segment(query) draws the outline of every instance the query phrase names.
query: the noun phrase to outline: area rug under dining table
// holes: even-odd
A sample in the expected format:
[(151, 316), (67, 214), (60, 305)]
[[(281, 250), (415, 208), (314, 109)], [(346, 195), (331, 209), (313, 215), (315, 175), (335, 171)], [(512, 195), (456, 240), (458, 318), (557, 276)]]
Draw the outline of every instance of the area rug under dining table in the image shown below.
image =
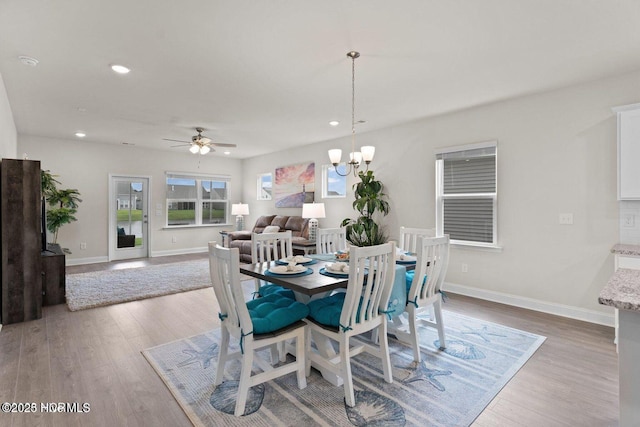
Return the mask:
[(225, 380), (218, 388), (213, 386), (220, 334), (218, 329), (145, 350), (143, 354), (162, 379), (195, 426), (349, 426), (353, 425), (388, 426), (468, 426), (544, 342), (545, 337), (444, 310), (444, 317), (447, 345), (446, 350), (440, 350), (436, 331), (431, 328), (421, 328), (422, 363), (415, 364), (410, 347), (390, 338), (393, 384), (384, 382), (379, 359), (364, 353), (352, 359), (353, 380), (356, 391), (356, 407), (350, 408), (344, 404), (343, 388), (331, 385), (313, 369), (305, 390), (298, 389), (294, 373), (252, 388), (244, 417), (233, 417), (233, 413), (240, 363), (228, 362)]

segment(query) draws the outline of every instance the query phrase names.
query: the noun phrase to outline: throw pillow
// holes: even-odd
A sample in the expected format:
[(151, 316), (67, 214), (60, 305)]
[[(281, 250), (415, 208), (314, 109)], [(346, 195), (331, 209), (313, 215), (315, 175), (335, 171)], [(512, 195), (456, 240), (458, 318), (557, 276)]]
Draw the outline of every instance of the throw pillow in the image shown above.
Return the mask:
[(280, 232), (280, 228), (277, 226), (270, 225), (270, 226), (265, 227), (263, 231), (263, 234), (272, 233), (276, 233)]

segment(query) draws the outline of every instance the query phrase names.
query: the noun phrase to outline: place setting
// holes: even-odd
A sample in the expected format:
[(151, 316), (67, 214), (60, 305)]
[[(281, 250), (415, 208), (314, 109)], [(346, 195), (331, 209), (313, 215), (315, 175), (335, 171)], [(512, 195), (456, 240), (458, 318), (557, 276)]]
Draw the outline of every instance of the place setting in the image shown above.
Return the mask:
[(286, 264), (276, 261), (276, 265), (270, 267), (265, 271), (265, 275), (270, 276), (283, 276), (294, 277), (308, 275), (313, 273), (313, 269), (308, 267), (304, 264), (298, 264), (294, 261), (291, 261)]

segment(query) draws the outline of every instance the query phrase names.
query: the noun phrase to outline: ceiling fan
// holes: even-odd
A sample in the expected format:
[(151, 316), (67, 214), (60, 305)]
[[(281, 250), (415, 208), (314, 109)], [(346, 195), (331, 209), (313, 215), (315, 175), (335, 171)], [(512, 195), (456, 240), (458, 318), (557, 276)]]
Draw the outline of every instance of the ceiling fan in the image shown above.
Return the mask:
[(163, 138), (163, 140), (183, 143), (174, 147), (185, 145), (190, 145), (189, 151), (194, 154), (198, 153), (203, 155), (216, 150), (212, 147), (236, 147), (236, 144), (220, 143), (213, 142), (211, 139), (204, 136), (202, 136), (203, 128), (197, 126), (196, 130), (198, 134), (193, 136), (191, 142), (179, 140)]

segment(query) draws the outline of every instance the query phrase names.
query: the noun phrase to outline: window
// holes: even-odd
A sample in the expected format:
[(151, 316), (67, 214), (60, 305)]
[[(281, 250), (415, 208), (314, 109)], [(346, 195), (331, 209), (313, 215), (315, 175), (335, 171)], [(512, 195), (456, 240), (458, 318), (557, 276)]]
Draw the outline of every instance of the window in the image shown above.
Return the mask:
[(270, 173), (259, 174), (257, 180), (257, 200), (272, 200), (272, 174)]
[(226, 224), (229, 208), (228, 194), (229, 178), (227, 177), (183, 174), (167, 172), (166, 177), (167, 221), (167, 227), (192, 226), (203, 226), (217, 224)]
[(497, 246), (497, 141), (449, 148), (436, 152), (436, 207), (436, 226), (438, 234), (449, 234), (452, 243), (480, 246)]
[[(339, 175), (336, 171), (334, 165), (323, 165), (322, 170), (323, 183), (322, 188), (322, 198), (341, 198), (346, 197), (346, 191), (347, 187), (346, 180), (346, 176)], [(346, 174), (346, 164), (341, 162), (338, 166), (338, 171), (344, 175)]]

